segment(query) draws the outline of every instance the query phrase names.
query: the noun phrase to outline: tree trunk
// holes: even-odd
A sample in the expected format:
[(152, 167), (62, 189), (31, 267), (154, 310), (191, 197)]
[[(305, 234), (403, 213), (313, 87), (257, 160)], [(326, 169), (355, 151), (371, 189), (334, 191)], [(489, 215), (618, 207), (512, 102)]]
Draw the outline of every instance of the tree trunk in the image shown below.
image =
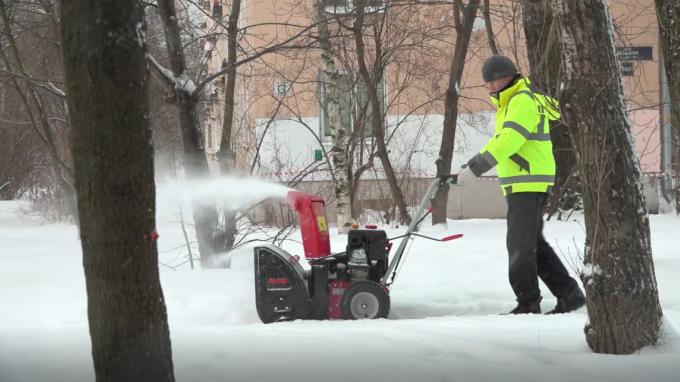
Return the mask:
[(235, 103), (236, 71), (237, 51), (238, 23), (240, 15), (241, 0), (233, 0), (227, 27), (227, 68), (225, 88), (225, 97), (223, 126), (218, 157), (220, 168), (222, 174), (229, 174), (232, 170), (234, 153), (231, 146), (231, 135), (233, 130)]
[(629, 354), (656, 343), (659, 337), (662, 318), (651, 250), (649, 222), (642, 187), (642, 174), (623, 100), (623, 87), (615, 55), (611, 18), (607, 2), (603, 0), (553, 0), (552, 5), (562, 36), (562, 55), (565, 68), (566, 81), (564, 95), (570, 102), (562, 106), (563, 114), (574, 131), (578, 162), (582, 183), (585, 212), (586, 236), (582, 280), (586, 290), (589, 323), (585, 328), (586, 339), (589, 346), (597, 353)]
[[(440, 149), (436, 162), (437, 176), (443, 176), (451, 174), (451, 167), (457, 122), (460, 83), (465, 64), (472, 29), (479, 5), (480, 0), (470, 0), (462, 10), (458, 4), (454, 5), (454, 20), (456, 31), (456, 41), (453, 58), (450, 69), (449, 78), (445, 100), (445, 111)], [(432, 201), (432, 224), (446, 223), (447, 210), (449, 186), (447, 185), (438, 190)]]
[(482, 15), (485, 22), (485, 27), (490, 51), (493, 55), (497, 55), (501, 54), (501, 53), (497, 46), (495, 39), (490, 12), (489, 0), (484, 0), (482, 8)]
[(314, 6), (321, 50), (321, 61), (323, 76), (324, 96), (328, 99), (327, 113), (330, 126), (332, 145), (331, 153), (333, 164), (332, 172), (335, 185), (334, 191), (337, 216), (338, 233), (347, 233), (351, 227), (352, 214), (348, 178), (349, 171), (348, 166), (348, 133), (342, 123), (338, 85), (338, 76), (333, 55), (330, 33), (326, 19), (324, 0), (315, 0)]
[[(372, 108), (371, 119), (371, 125), (373, 136), (377, 146), (376, 155), (380, 158), (390, 190), (391, 196), (399, 211), (400, 216), (399, 221), (406, 224), (410, 224), (411, 218), (408, 212), (404, 196), (400, 187), (390, 160), (385, 140), (385, 130), (383, 112), (378, 95), (375, 80), (378, 80), (382, 73), (377, 73), (372, 79), (366, 64), (365, 45), (363, 41), (363, 29), (364, 15), (366, 0), (353, 0), (353, 3), (356, 15), (353, 28), (353, 32), (356, 46), (356, 51), (359, 70), (362, 81), (366, 86), (368, 98)], [(379, 36), (376, 36), (376, 60), (382, 59), (379, 49)]]
[[(221, 175), (227, 175), (233, 172), (235, 153), (232, 148), (231, 138), (234, 121), (236, 77), (237, 43), (237, 39), (239, 31), (238, 24), (240, 16), (241, 0), (233, 0), (227, 27), (227, 68), (225, 88), (225, 99), (223, 125), (219, 151), (217, 156)], [(227, 210), (223, 211), (224, 231), (224, 251), (231, 251), (235, 242), (237, 232), (236, 211)]]
[[(180, 33), (174, 0), (158, 0), (158, 9), (163, 22), (167, 48), (173, 74), (176, 79), (183, 80), (184, 86), (175, 86), (184, 155), (184, 166), (187, 178), (191, 180), (206, 179), (210, 176), (197, 109), (198, 95), (194, 93), (193, 86), (189, 86), (190, 81), (187, 76), (186, 69), (186, 62), (181, 42)], [(206, 268), (216, 267), (215, 255), (225, 251), (225, 240), (224, 233), (220, 231), (216, 205), (216, 201), (194, 200), (193, 205), (193, 215), (201, 259), (201, 267)]]
[(96, 381), (174, 381), (167, 315), (159, 277), (155, 225), (155, 194), (153, 156), (148, 116), (148, 71), (146, 65), (146, 44), (141, 38), (145, 27), (142, 4), (136, 1), (110, 1), (72, 0), (61, 4), (61, 31), (68, 103), (72, 126), (71, 141), (78, 209), (81, 223), (80, 232), (88, 302), (88, 314)]
[[(560, 44), (557, 24), (552, 15), (550, 0), (523, 0), (523, 23), (527, 43), (527, 47), (532, 83), (543, 93), (558, 100), (562, 105), (569, 102), (559, 91), (561, 79), (561, 59)], [(576, 164), (576, 158), (569, 126), (561, 122), (555, 123), (551, 122), (550, 132), (557, 169), (554, 187), (548, 201), (548, 213), (550, 217), (559, 210), (574, 210), (581, 202)]]
[(680, 3), (676, 0), (655, 0), (659, 27), (661, 48), (663, 53), (666, 77), (668, 86), (670, 102), (670, 116), (664, 115), (662, 123), (666, 123), (666, 118), (670, 117), (671, 129), (671, 142), (663, 142), (671, 146), (671, 163), (664, 163), (666, 168), (661, 169), (670, 177), (675, 177), (675, 196), (676, 212), (680, 214)]

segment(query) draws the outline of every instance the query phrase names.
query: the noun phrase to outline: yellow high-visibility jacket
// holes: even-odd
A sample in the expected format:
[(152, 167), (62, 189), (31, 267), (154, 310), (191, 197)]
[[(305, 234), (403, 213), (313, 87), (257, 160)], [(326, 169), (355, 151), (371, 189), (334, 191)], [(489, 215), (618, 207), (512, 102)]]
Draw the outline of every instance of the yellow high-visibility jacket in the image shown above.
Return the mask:
[(478, 176), (497, 165), (497, 171), (503, 194), (522, 192), (548, 192), (554, 183), (556, 169), (550, 136), (550, 120), (558, 120), (560, 116), (556, 100), (532, 91), (528, 79), (520, 77), (514, 84), (490, 99), (497, 108), (495, 135), (469, 163), (471, 170)]

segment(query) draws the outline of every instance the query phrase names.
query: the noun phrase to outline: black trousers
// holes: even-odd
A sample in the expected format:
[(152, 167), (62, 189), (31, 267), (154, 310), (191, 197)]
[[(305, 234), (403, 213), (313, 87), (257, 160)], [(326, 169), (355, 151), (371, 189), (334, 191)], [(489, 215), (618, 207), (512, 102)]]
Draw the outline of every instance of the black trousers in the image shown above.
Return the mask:
[(532, 192), (510, 193), (506, 198), (508, 207), (507, 218), (507, 232), (506, 243), (509, 256), (509, 281), (520, 305), (541, 300), (538, 278), (540, 277), (550, 290), (552, 294), (559, 298), (567, 295), (573, 288), (577, 288), (578, 284), (570, 275), (561, 261), (542, 234), (543, 224), (542, 212), (547, 194)]

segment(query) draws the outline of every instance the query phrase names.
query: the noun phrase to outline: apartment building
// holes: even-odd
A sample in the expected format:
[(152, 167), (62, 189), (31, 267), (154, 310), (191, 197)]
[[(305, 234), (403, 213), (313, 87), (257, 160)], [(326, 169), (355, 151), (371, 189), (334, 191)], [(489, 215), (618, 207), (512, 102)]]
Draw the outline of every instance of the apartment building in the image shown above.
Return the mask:
[[(232, 134), (234, 153), (241, 168), (281, 182), (304, 181), (297, 187), (306, 187), (332, 200), (332, 188), (325, 155), (332, 145), (326, 110), (327, 102), (318, 44), (312, 40), (316, 35), (314, 0), (241, 0), (241, 9), (238, 60), (251, 60), (238, 68), (236, 127)], [(370, 0), (367, 4), (363, 34), (366, 51), (365, 59), (380, 98), (387, 131), (389, 155), (412, 205), (418, 198), (422, 183), (433, 176), (441, 138), (444, 99), (456, 36), (453, 5), (440, 2), (415, 4), (406, 0)], [(661, 91), (657, 24), (652, 0), (611, 0), (610, 4), (616, 32), (615, 38), (620, 61), (626, 101), (643, 170), (650, 176), (648, 199), (652, 211), (657, 201), (653, 178), (662, 170)], [(370, 161), (373, 144), (369, 126), (372, 110), (368, 104), (366, 90), (358, 75), (357, 52), (353, 33), (354, 17), (351, 0), (324, 0), (325, 12), (331, 32), (336, 66), (340, 72), (342, 123), (346, 130), (355, 134), (353, 153), (358, 168)], [(481, 63), (491, 54), (484, 21), (479, 11), (474, 24), (463, 78), (457, 86), (461, 95), (453, 165), (454, 170), (477, 152), (492, 133), (494, 112), (481, 78)], [(520, 1), (492, 0), (490, 8), (495, 41), (502, 54), (513, 57), (522, 73), (529, 75)], [(492, 174), (490, 178), (467, 190), (456, 189), (450, 197), (450, 217), (498, 217), (504, 215), (504, 203)], [(227, 55), (224, 26), (230, 13), (231, 1), (210, 0), (202, 3), (210, 17), (206, 17), (206, 30), (218, 36), (205, 44), (211, 73), (224, 67)], [(205, 110), (206, 142), (212, 153), (218, 146), (221, 133), (224, 83), (221, 79), (210, 90), (211, 105)], [(379, 160), (374, 158), (370, 169), (361, 174), (365, 182), (359, 197), (380, 206), (379, 199), (388, 199)], [(485, 203), (474, 203), (475, 199), (484, 198)]]

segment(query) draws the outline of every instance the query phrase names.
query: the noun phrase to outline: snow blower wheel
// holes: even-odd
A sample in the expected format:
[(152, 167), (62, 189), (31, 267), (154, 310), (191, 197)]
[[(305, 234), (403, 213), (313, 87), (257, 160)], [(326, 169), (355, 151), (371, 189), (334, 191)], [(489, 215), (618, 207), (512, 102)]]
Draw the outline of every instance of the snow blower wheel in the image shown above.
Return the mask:
[(380, 285), (374, 282), (366, 281), (362, 281), (351, 284), (344, 293), (341, 303), (342, 319), (365, 319), (386, 318), (390, 309), (390, 300), (386, 290)]

